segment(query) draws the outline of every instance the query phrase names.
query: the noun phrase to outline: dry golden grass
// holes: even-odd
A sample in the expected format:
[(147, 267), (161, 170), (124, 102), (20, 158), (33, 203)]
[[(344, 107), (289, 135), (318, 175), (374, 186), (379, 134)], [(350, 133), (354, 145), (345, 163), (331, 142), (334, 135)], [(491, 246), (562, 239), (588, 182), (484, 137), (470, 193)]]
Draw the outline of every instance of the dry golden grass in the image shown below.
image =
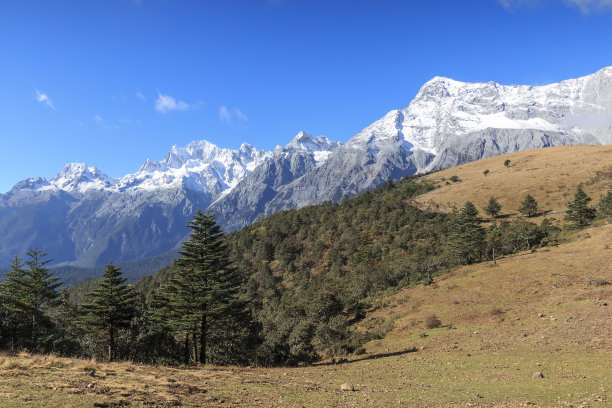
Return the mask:
[[(434, 181), (441, 187), (419, 197), (415, 200), (419, 207), (447, 211), (461, 208), (467, 200), (472, 201), (484, 216), (483, 210), (491, 196), (495, 197), (502, 206), (502, 214), (516, 214), (520, 205), (526, 194), (531, 194), (538, 202), (541, 211), (561, 212), (565, 210), (579, 184), (583, 184), (585, 192), (596, 202), (612, 183), (612, 145), (604, 146), (566, 146), (529, 150), (481, 160), (428, 175), (426, 178)], [(453, 175), (457, 176), (462, 182), (446, 184)], [(505, 168), (504, 163), (507, 158), (511, 164)], [(486, 170), (490, 170), (487, 175), (482, 174)]]
[[(533, 253), (527, 252), (499, 260), (495, 268), (486, 263), (464, 267), (437, 279), (433, 285), (408, 288), (389, 298), (390, 305), (374, 312), (367, 318), (393, 322), (393, 329), (386, 338), (367, 344), (367, 354), (349, 359), (347, 363), (285, 368), (208, 367), (193, 369), (180, 369), (30, 355), (0, 356), (0, 407), (170, 407), (452, 407), (456, 406), (505, 407), (608, 407), (612, 398), (612, 285), (604, 283), (612, 281), (612, 228), (610, 224), (580, 231), (572, 242)], [(442, 327), (427, 329), (425, 322), (433, 313), (440, 319)], [(355, 384), (355, 392), (340, 391), (343, 382)], [(532, 379), (533, 372), (544, 373), (544, 378)], [(86, 371), (96, 369), (96, 377), (87, 376)]]

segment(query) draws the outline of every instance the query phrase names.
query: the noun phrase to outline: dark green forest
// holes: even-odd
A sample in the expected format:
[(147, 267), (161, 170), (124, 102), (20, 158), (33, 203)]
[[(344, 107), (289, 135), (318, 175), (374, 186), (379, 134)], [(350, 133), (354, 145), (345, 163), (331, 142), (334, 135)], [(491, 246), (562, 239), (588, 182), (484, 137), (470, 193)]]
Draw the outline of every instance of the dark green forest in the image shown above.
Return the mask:
[(560, 228), (546, 219), (538, 226), (527, 218), (497, 219), (499, 203), (491, 203), (483, 210), (489, 217), (481, 217), (478, 209), (470, 201), (457, 213), (424, 212), (412, 205), (410, 199), (433, 189), (433, 185), (421, 178), (409, 177), (349, 199), (277, 213), (239, 231), (224, 235), (211, 213), (198, 211), (188, 226), (192, 232), (173, 264), (131, 285), (127, 285), (119, 267), (109, 263), (100, 279), (66, 288), (47, 266), (49, 255), (37, 249), (28, 251), (23, 260), (17, 255), (0, 286), (0, 349), (10, 351), (52, 352), (63, 355), (170, 365), (229, 364), (272, 366), (311, 363), (324, 358), (362, 353), (365, 342), (385, 335), (385, 327), (365, 331), (354, 329), (375, 306), (375, 298), (412, 285), (431, 284), (435, 276), (461, 265), (485, 261), (495, 261), (497, 257), (558, 243), (569, 229), (586, 227), (597, 217), (609, 217), (612, 213), (612, 189), (600, 200), (597, 211), (589, 205), (589, 199), (580, 188), (568, 208), (567, 225)]

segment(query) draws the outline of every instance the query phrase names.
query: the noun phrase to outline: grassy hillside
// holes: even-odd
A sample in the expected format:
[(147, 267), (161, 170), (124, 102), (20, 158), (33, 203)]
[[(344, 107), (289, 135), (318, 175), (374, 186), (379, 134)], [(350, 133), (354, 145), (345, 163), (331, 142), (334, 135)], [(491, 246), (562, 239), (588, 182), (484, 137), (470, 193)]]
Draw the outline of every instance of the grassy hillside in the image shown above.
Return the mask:
[[(367, 342), (361, 351), (338, 361), (328, 358), (315, 364), (276, 368), (204, 367), (184, 369), (23, 354), (0, 356), (0, 407), (143, 407), (147, 406), (280, 407), (482, 406), (607, 407), (612, 399), (612, 267), (612, 225), (601, 219), (592, 227), (577, 232), (565, 231), (560, 245), (542, 247), (505, 256), (494, 265), (489, 262), (464, 266), (449, 272), (431, 262), (447, 256), (444, 240), (454, 215), (422, 212), (408, 205), (410, 197), (429, 190), (414, 200), (422, 207), (450, 210), (470, 199), (481, 209), (492, 194), (504, 205), (504, 213), (514, 213), (525, 193), (533, 194), (544, 211), (563, 211), (580, 182), (596, 203), (612, 181), (612, 148), (582, 146), (529, 151), (485, 160), (426, 176), (430, 183), (408, 178), (339, 204), (327, 204), (279, 213), (229, 237), (231, 250), (240, 268), (251, 273), (245, 294), (260, 309), (259, 321), (271, 335), (265, 340), (275, 347), (295, 340), (292, 323), (308, 323), (322, 332), (304, 342), (322, 351), (348, 343), (332, 318), (320, 322), (321, 310), (334, 313), (368, 339), (364, 333), (385, 333), (385, 337)], [(145, 295), (167, 277), (167, 271), (136, 284)], [(421, 285), (429, 267), (437, 274), (432, 285)], [(340, 384), (353, 383), (355, 391), (341, 391)], [(441, 187), (429, 192), (432, 181)], [(448, 181), (455, 174), (462, 182)], [(95, 368), (95, 378), (85, 374)], [(544, 378), (532, 378), (540, 371)]]
[[(604, 146), (566, 146), (529, 150), (481, 160), (431, 174), (425, 178), (436, 183), (440, 188), (418, 197), (415, 201), (420, 208), (447, 211), (462, 207), (466, 200), (471, 200), (481, 212), (491, 196), (495, 197), (502, 206), (502, 214), (515, 214), (526, 194), (531, 194), (538, 202), (541, 211), (559, 212), (565, 210), (579, 184), (583, 185), (585, 191), (596, 203), (612, 182), (612, 145)], [(460, 181), (454, 183), (450, 179), (456, 175)], [(503, 164), (507, 160), (511, 160), (507, 167)], [(484, 170), (489, 170), (488, 175), (484, 174)]]
[[(100, 363), (94, 361), (23, 355), (0, 357), (0, 407), (185, 406), (323, 407), (436, 406), (540, 406), (544, 407), (571, 406), (607, 407), (612, 399), (612, 347), (610, 322), (612, 318), (612, 224), (585, 229), (576, 235), (573, 241), (553, 248), (520, 254), (500, 260), (495, 268), (486, 263), (464, 267), (436, 279), (434, 285), (413, 287), (381, 300), (379, 309), (372, 312), (362, 324), (370, 326), (390, 321), (393, 328), (386, 338), (367, 343), (367, 353), (338, 364), (327, 362), (312, 366), (273, 369), (222, 367), (187, 369)], [(434, 313), (441, 322), (441, 327), (427, 328), (426, 321)], [(340, 391), (340, 385), (346, 382), (354, 383), (355, 391)], [(97, 369), (96, 377), (86, 376), (86, 370)], [(544, 378), (531, 378), (535, 372), (543, 372)]]

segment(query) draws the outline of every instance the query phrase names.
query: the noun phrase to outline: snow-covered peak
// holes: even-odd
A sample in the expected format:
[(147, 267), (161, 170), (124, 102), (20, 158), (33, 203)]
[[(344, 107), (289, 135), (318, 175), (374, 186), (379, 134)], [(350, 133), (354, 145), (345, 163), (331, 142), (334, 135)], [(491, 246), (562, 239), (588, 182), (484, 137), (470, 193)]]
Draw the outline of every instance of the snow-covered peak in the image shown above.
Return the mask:
[(291, 141), (291, 142), (286, 145), (286, 149), (296, 149), (307, 150), (311, 152), (333, 150), (342, 144), (341, 143), (329, 140), (326, 136), (322, 135), (314, 137), (314, 136), (304, 131), (300, 131)]
[[(53, 186), (60, 190), (71, 192), (84, 192), (91, 189), (98, 189), (100, 190), (108, 188), (114, 185), (116, 181), (103, 173), (94, 166), (89, 167), (84, 163), (70, 163), (65, 166), (61, 172), (50, 180), (49, 187)], [(45, 186), (41, 186), (43, 189)]]
[(342, 145), (342, 143), (329, 140), (325, 135), (315, 136), (301, 130), (283, 149), (279, 145), (275, 150), (275, 154), (284, 154), (293, 151), (305, 151), (313, 155), (313, 157), (317, 165), (320, 165), (327, 160), (327, 159), (332, 152)]
[(219, 147), (205, 140), (192, 141), (184, 147), (173, 146), (162, 161), (147, 160), (137, 173), (124, 176), (119, 183), (119, 189), (150, 190), (185, 187), (210, 193), (214, 196), (234, 187), (238, 182), (258, 165), (269, 157), (272, 153), (257, 149), (244, 142), (237, 151)]
[(24, 190), (39, 190), (46, 187), (50, 185), (46, 178), (39, 177), (37, 178), (28, 178), (19, 182), (13, 186), (9, 193), (13, 193)]
[(476, 83), (463, 82), (443, 77), (434, 77), (423, 85), (407, 108), (392, 111), (357, 134), (348, 142), (346, 146), (372, 150), (383, 144), (401, 141), (412, 150), (419, 149), (435, 155), (444, 143), (464, 135), (489, 129), (529, 129), (549, 132), (593, 134), (601, 143), (612, 143), (612, 67), (606, 67), (593, 74), (544, 86), (514, 85), (502, 85), (496, 82)]

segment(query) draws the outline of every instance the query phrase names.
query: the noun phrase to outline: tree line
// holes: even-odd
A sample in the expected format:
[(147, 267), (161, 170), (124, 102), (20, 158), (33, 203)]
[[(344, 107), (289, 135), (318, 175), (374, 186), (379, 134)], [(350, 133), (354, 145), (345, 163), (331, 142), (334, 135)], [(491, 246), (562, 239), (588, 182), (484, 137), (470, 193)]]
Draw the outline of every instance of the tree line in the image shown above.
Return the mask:
[[(428, 181), (410, 177), (347, 200), (280, 212), (232, 234), (224, 235), (211, 212), (198, 211), (188, 226), (191, 232), (176, 262), (153, 275), (128, 286), (119, 268), (111, 263), (106, 267), (101, 280), (66, 290), (48, 268), (47, 254), (37, 249), (28, 251), (23, 259), (15, 257), (0, 287), (0, 349), (58, 353), (64, 355), (161, 364), (254, 364), (267, 366), (309, 363), (321, 358), (363, 352), (363, 343), (385, 335), (385, 327), (356, 331), (352, 329), (375, 305), (376, 295), (415, 284), (430, 284), (436, 275), (459, 265), (491, 260), (526, 249), (557, 244), (562, 230), (545, 219), (539, 226), (528, 219), (537, 213), (537, 201), (525, 197), (524, 216), (510, 221), (496, 222), (502, 207), (492, 198), (484, 209), (493, 222), (486, 228), (476, 207), (468, 201), (458, 213), (446, 214), (422, 211), (410, 204), (409, 199), (435, 188)], [(566, 218), (574, 228), (583, 228), (597, 217), (612, 217), (612, 187), (600, 201), (597, 210), (589, 205), (590, 199), (580, 187), (568, 207)]]

